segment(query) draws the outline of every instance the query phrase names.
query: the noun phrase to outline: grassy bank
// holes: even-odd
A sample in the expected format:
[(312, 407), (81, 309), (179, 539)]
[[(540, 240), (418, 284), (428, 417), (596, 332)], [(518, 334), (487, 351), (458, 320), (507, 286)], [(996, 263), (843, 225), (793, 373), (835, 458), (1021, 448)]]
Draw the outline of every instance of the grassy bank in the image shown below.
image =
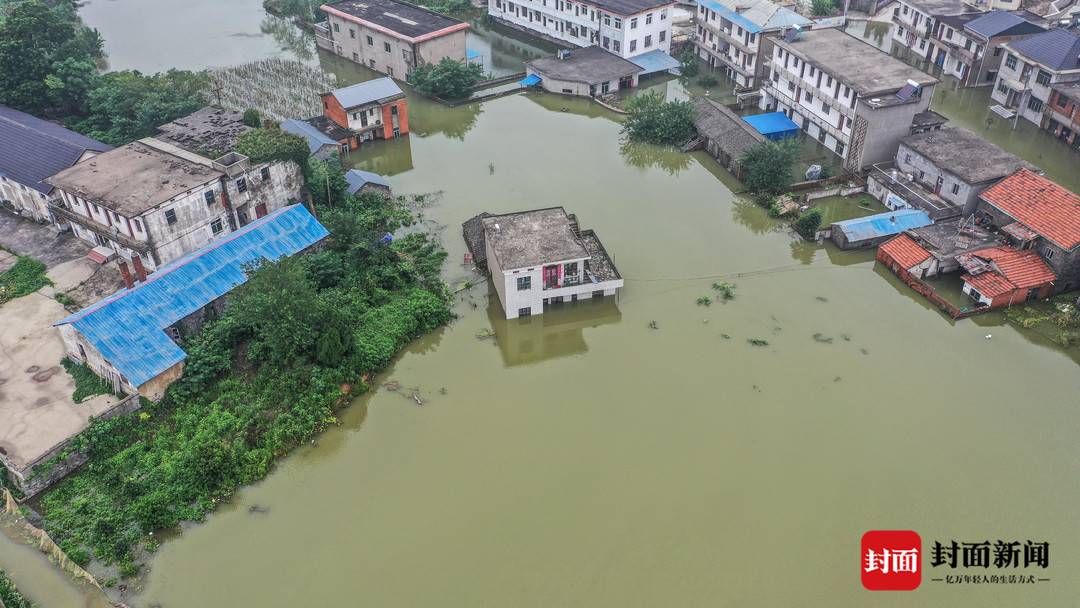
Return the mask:
[(446, 253), (425, 235), (414, 233), (385, 245), (381, 237), (413, 222), (404, 201), (374, 194), (347, 198), (335, 208), (320, 210), (320, 220), (332, 231), (326, 250), (262, 265), (231, 295), (224, 314), (184, 341), (188, 357), (183, 378), (171, 386), (161, 404), (146, 403), (140, 412), (93, 424), (76, 442), (90, 456), (85, 468), (46, 494), (41, 502), (45, 528), (75, 562), (85, 563), (94, 557), (107, 564), (117, 564), (121, 576), (137, 573), (139, 554), (156, 546), (151, 533), (188, 521), (201, 519), (239, 486), (264, 478), (277, 458), (335, 421), (335, 411), (366, 390), (365, 378), (386, 366), (394, 355), (412, 339), (450, 320), (448, 294), (439, 274)]
[(0, 606), (7, 608), (33, 608), (34, 604), (21, 595), (21, 594), (10, 579), (3, 570), (0, 570)]
[(0, 304), (19, 297), (32, 293), (45, 286), (51, 284), (46, 275), (46, 264), (25, 256), (20, 256), (11, 268), (0, 274)]

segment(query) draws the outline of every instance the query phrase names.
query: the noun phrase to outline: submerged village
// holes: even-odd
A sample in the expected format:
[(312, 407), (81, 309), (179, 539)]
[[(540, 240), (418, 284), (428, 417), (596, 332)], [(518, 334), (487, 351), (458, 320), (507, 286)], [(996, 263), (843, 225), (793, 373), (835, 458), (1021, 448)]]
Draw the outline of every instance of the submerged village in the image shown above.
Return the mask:
[[(517, 605), (640, 603), (632, 594), (517, 596), (515, 571), (489, 527), (541, 548), (546, 532), (509, 518), (528, 482), (571, 497), (553, 507), (552, 519), (572, 532), (581, 516), (602, 530), (603, 507), (590, 482), (622, 502), (649, 505), (618, 466), (572, 482), (567, 471), (612, 449), (658, 479), (708, 450), (707, 460), (752, 461), (762, 453), (738, 439), (740, 425), (783, 452), (778, 403), (866, 404), (866, 392), (907, 376), (926, 404), (888, 396), (889, 411), (927, 420), (954, 404), (953, 434), (972, 420), (985, 439), (1022, 403), (1076, 403), (1080, 289), (1080, 3), (1019, 0), (547, 0), (267, 2), (237, 9), (266, 16), (251, 40), (207, 35), (209, 63), (139, 69), (146, 46), (114, 47), (96, 1), (0, 0), (0, 525), (8, 541), (54, 562), (43, 566), (0, 542), (0, 606), (93, 605), (337, 605), (359, 591), (314, 574), (306, 601), (231, 582), (226, 573), (290, 568), (270, 555), (326, 533), (296, 522), (290, 501), (333, 502), (326, 515), (347, 541), (327, 537), (329, 562), (347, 564), (361, 544), (388, 553), (388, 591), (372, 591), (374, 603), (430, 603), (451, 593)], [(380, 532), (396, 528), (394, 517), (451, 478), (464, 488), (460, 504), (445, 487), (446, 515), (471, 536), (423, 541), (441, 563), (456, 562), (451, 549), (477, 538), (482, 563), (509, 581), (462, 587), (470, 566), (456, 563), (426, 591), (395, 583), (410, 561)], [(1047, 493), (1053, 476), (1026, 476), (1024, 465), (1067, 471), (1076, 450), (1033, 452), (995, 480)], [(757, 413), (687, 410), (677, 434), (640, 427), (666, 402), (759, 404)], [(1076, 424), (1075, 412), (1054, 407), (1020, 426), (1030, 441)], [(859, 431), (909, 453), (922, 443), (908, 423), (884, 413), (904, 439), (860, 419)], [(847, 446), (838, 430), (862, 412), (786, 413)], [(721, 426), (727, 442), (698, 437), (658, 458), (652, 449)], [(657, 482), (673, 495), (699, 492), (703, 475)], [(847, 462), (825, 450), (808, 458), (843, 478)], [(596, 545), (614, 553), (630, 527), (619, 524)], [(858, 593), (821, 589), (837, 606), (862, 605)], [(476, 445), (490, 439), (508, 455), (500, 468)], [(726, 527), (706, 529), (745, 548), (753, 539)], [(280, 482), (279, 501), (238, 498)], [(583, 436), (567, 437), (548, 415), (577, 421)], [(488, 522), (473, 522), (471, 505), (495, 500)], [(1070, 596), (1067, 574), (1041, 603)], [(613, 582), (649, 570), (630, 559)], [(458, 474), (472, 465), (483, 471), (474, 488)], [(590, 412), (608, 401), (626, 406), (622, 414)], [(234, 50), (266, 38), (277, 50)], [(1063, 516), (1055, 542), (1078, 529)], [(1050, 509), (1068, 513), (1072, 487)], [(772, 589), (766, 606), (794, 602)], [(242, 529), (223, 547), (224, 523)], [(760, 462), (749, 466), (767, 477), (778, 472)], [(336, 478), (317, 482), (319, 461)], [(993, 485), (976, 474), (967, 490)], [(398, 416), (432, 416), (442, 426)], [(766, 491), (753, 508), (772, 508)]]

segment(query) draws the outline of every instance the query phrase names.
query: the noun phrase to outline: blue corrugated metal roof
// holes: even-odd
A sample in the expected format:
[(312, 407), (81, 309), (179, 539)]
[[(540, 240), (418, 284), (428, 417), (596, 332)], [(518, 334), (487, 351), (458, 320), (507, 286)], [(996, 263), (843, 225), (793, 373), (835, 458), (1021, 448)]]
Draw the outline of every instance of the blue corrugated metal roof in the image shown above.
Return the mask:
[(331, 146), (336, 147), (340, 144), (307, 122), (302, 120), (292, 119), (281, 121), (280, 126), (282, 130), (302, 137), (307, 141), (309, 148), (309, 153), (314, 154), (320, 149), (325, 146)]
[(833, 224), (834, 229), (839, 229), (847, 236), (848, 241), (859, 241), (898, 234), (904, 231), (929, 225), (934, 223), (925, 211), (914, 209), (904, 209), (874, 215), (837, 222)]
[(163, 267), (151, 275), (145, 283), (118, 292), (54, 324), (71, 324), (133, 385), (140, 386), (186, 358), (186, 354), (164, 333), (164, 329), (230, 291), (246, 280), (244, 266), (263, 259), (273, 260), (299, 252), (327, 236), (329, 232), (301, 205), (293, 205), (274, 212)]
[(757, 131), (766, 137), (774, 140), (797, 134), (800, 126), (795, 123), (782, 112), (772, 112), (748, 116), (742, 118)]
[(481, 53), (477, 51), (470, 49), (466, 49), (467, 60), (471, 61), (472, 60), (481, 57)]
[(631, 62), (642, 68), (642, 75), (680, 68), (681, 63), (670, 55), (658, 49), (629, 58)]
[(54, 123), (43, 120), (9, 107), (0, 105), (0, 171), (8, 178), (42, 193), (50, 193), (53, 186), (43, 183), (44, 179), (72, 166), (87, 150), (100, 151), (112, 150), (111, 146), (84, 136)]
[(542, 82), (542, 78), (535, 74), (530, 74), (524, 78), (519, 81), (519, 84), (523, 86), (534, 86)]
[(755, 34), (763, 31), (774, 30), (795, 26), (805, 26), (812, 25), (812, 21), (787, 8), (767, 0), (755, 0), (748, 3), (744, 1), (730, 0), (697, 0), (697, 3), (716, 12), (726, 19), (748, 31)]
[(347, 172), (345, 176), (349, 186), (349, 192), (354, 194), (360, 190), (364, 185), (370, 183), (390, 188), (390, 182), (384, 177), (372, 172), (353, 169)]
[(391, 77), (382, 77), (335, 90), (331, 93), (345, 109), (356, 107), (398, 95), (403, 95), (403, 91)]

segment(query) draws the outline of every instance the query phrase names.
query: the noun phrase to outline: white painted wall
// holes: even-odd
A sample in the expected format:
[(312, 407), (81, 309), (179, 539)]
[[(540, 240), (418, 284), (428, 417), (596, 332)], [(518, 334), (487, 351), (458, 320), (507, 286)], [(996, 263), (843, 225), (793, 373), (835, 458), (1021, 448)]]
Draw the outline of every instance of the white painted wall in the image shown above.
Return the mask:
[(549, 38), (581, 47), (597, 44), (616, 54), (627, 58), (659, 49), (666, 53), (670, 51), (671, 33), (671, 15), (675, 3), (629, 15), (618, 15), (584, 2), (563, 0), (489, 0), (488, 5), (488, 14), (521, 28)]

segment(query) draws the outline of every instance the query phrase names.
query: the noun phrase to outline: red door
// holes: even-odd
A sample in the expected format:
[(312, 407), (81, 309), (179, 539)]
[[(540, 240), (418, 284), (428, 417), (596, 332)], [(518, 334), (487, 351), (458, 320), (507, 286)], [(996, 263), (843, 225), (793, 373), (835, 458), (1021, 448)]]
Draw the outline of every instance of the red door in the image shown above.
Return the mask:
[(267, 208), (265, 202), (260, 204), (256, 205), (255, 210), (257, 219), (267, 215)]
[(544, 267), (543, 274), (544, 288), (550, 289), (551, 288), (558, 288), (558, 266), (555, 265)]

